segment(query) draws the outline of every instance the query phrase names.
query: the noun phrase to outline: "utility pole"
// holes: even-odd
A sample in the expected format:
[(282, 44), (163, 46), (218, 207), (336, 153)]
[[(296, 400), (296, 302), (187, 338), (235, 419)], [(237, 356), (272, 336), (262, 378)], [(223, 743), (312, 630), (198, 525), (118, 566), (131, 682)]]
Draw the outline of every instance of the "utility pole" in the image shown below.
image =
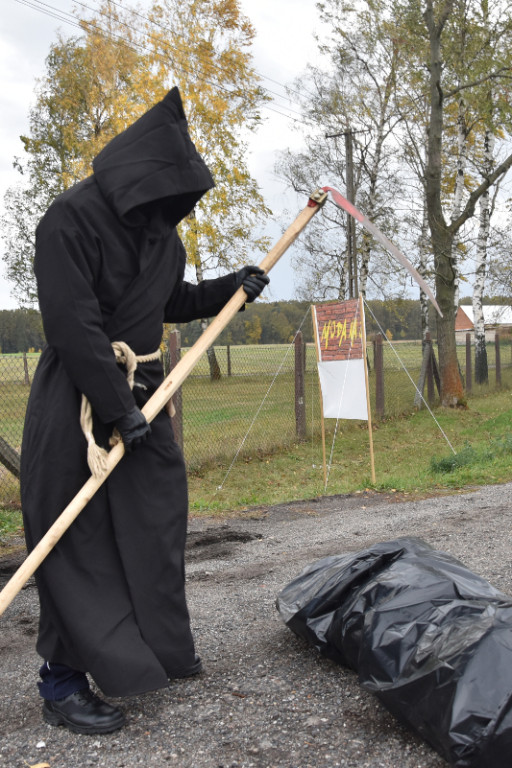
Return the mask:
[[(347, 215), (347, 245), (349, 288), (349, 298), (358, 298), (358, 293), (357, 261), (356, 240), (355, 221), (353, 216)], [(354, 204), (354, 186), (353, 163), (353, 135), (350, 129), (345, 132), (346, 172), (346, 191), (348, 201)]]
[[(358, 297), (358, 277), (355, 222), (353, 217), (347, 214), (346, 230), (347, 252), (347, 270), (348, 276), (349, 298), (353, 299)], [(345, 131), (334, 134), (326, 135), (326, 138), (337, 138), (344, 135), (345, 141), (345, 164), (346, 186), (346, 196), (348, 201), (355, 205), (354, 192), (353, 144), (353, 132), (350, 128)]]

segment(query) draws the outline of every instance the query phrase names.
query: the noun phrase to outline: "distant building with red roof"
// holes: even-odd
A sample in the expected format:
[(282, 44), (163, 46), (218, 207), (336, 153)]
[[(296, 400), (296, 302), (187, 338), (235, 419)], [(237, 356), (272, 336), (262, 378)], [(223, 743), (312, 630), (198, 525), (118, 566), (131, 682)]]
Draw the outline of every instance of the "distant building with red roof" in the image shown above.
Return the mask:
[[(496, 333), (505, 334), (512, 333), (512, 307), (508, 305), (486, 305), (482, 306), (484, 318), (484, 324), (486, 340), (493, 341)], [(456, 341), (459, 343), (465, 343), (467, 333), (471, 333), (472, 341), (474, 336), (474, 314), (472, 305), (460, 305), (457, 311), (455, 322)]]

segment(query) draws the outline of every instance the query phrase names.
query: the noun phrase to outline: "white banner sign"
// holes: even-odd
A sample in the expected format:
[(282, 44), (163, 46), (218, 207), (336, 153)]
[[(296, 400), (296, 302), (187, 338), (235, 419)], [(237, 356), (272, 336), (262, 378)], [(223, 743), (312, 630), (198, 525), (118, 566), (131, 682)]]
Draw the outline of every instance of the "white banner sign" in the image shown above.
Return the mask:
[(368, 420), (368, 415), (364, 368), (364, 360), (360, 358), (352, 361), (340, 361), (318, 362), (318, 370), (322, 395), (324, 418), (349, 419), (355, 419)]
[(316, 341), (318, 353), (318, 368), (323, 404), (323, 414), (325, 418), (368, 420), (368, 412), (365, 375), (365, 362), (363, 356), (363, 336), (365, 329), (360, 302), (356, 299), (342, 302), (335, 302), (314, 307), (317, 336)]

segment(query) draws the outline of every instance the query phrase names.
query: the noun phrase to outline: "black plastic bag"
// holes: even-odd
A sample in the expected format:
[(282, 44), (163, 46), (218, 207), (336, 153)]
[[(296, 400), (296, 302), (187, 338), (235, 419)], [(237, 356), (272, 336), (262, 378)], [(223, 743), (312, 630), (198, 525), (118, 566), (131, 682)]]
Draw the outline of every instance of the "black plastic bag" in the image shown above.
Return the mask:
[(277, 607), (287, 626), (314, 646), (325, 656), (356, 671), (363, 687), (376, 694), (390, 712), (422, 737), (450, 763), (461, 768), (512, 768), (512, 598), (500, 592), (448, 554), (434, 550), (418, 538), (402, 538), (392, 541), (379, 543), (363, 551), (325, 558), (309, 566), (278, 595)]

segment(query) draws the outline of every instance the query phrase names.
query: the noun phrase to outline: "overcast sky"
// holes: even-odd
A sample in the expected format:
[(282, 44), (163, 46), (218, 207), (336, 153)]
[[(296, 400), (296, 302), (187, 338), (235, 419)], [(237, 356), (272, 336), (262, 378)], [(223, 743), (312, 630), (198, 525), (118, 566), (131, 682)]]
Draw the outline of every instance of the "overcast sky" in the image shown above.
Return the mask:
[[(277, 151), (299, 145), (299, 138), (293, 128), (297, 107), (285, 97), (284, 86), (302, 74), (318, 54), (312, 33), (320, 28), (314, 0), (241, 0), (242, 8), (256, 28), (257, 36), (253, 51), (257, 70), (264, 78), (263, 85), (274, 94), (274, 101), (263, 112), (265, 123), (253, 140), (249, 166), (274, 214), (273, 221), (267, 229), (274, 243), (279, 237), (282, 223), (289, 224), (306, 203), (286, 191), (284, 185), (275, 178), (273, 171)], [(2, 13), (0, 17), (0, 59), (1, 65), (0, 114), (0, 206), (7, 187), (18, 181), (19, 175), (11, 169), (14, 157), (23, 153), (19, 136), (28, 130), (28, 113), (32, 102), (36, 78), (44, 74), (44, 60), (59, 29), (66, 35), (75, 34), (78, 30), (66, 21), (74, 6), (73, 0), (2, 0)], [(292, 298), (294, 285), (293, 274), (290, 264), (291, 248), (272, 272), (269, 298), (275, 300)], [(16, 303), (10, 296), (11, 288), (5, 277), (0, 263), (0, 309), (16, 308)], [(98, 0), (84, 0), (89, 7), (97, 7)]]

